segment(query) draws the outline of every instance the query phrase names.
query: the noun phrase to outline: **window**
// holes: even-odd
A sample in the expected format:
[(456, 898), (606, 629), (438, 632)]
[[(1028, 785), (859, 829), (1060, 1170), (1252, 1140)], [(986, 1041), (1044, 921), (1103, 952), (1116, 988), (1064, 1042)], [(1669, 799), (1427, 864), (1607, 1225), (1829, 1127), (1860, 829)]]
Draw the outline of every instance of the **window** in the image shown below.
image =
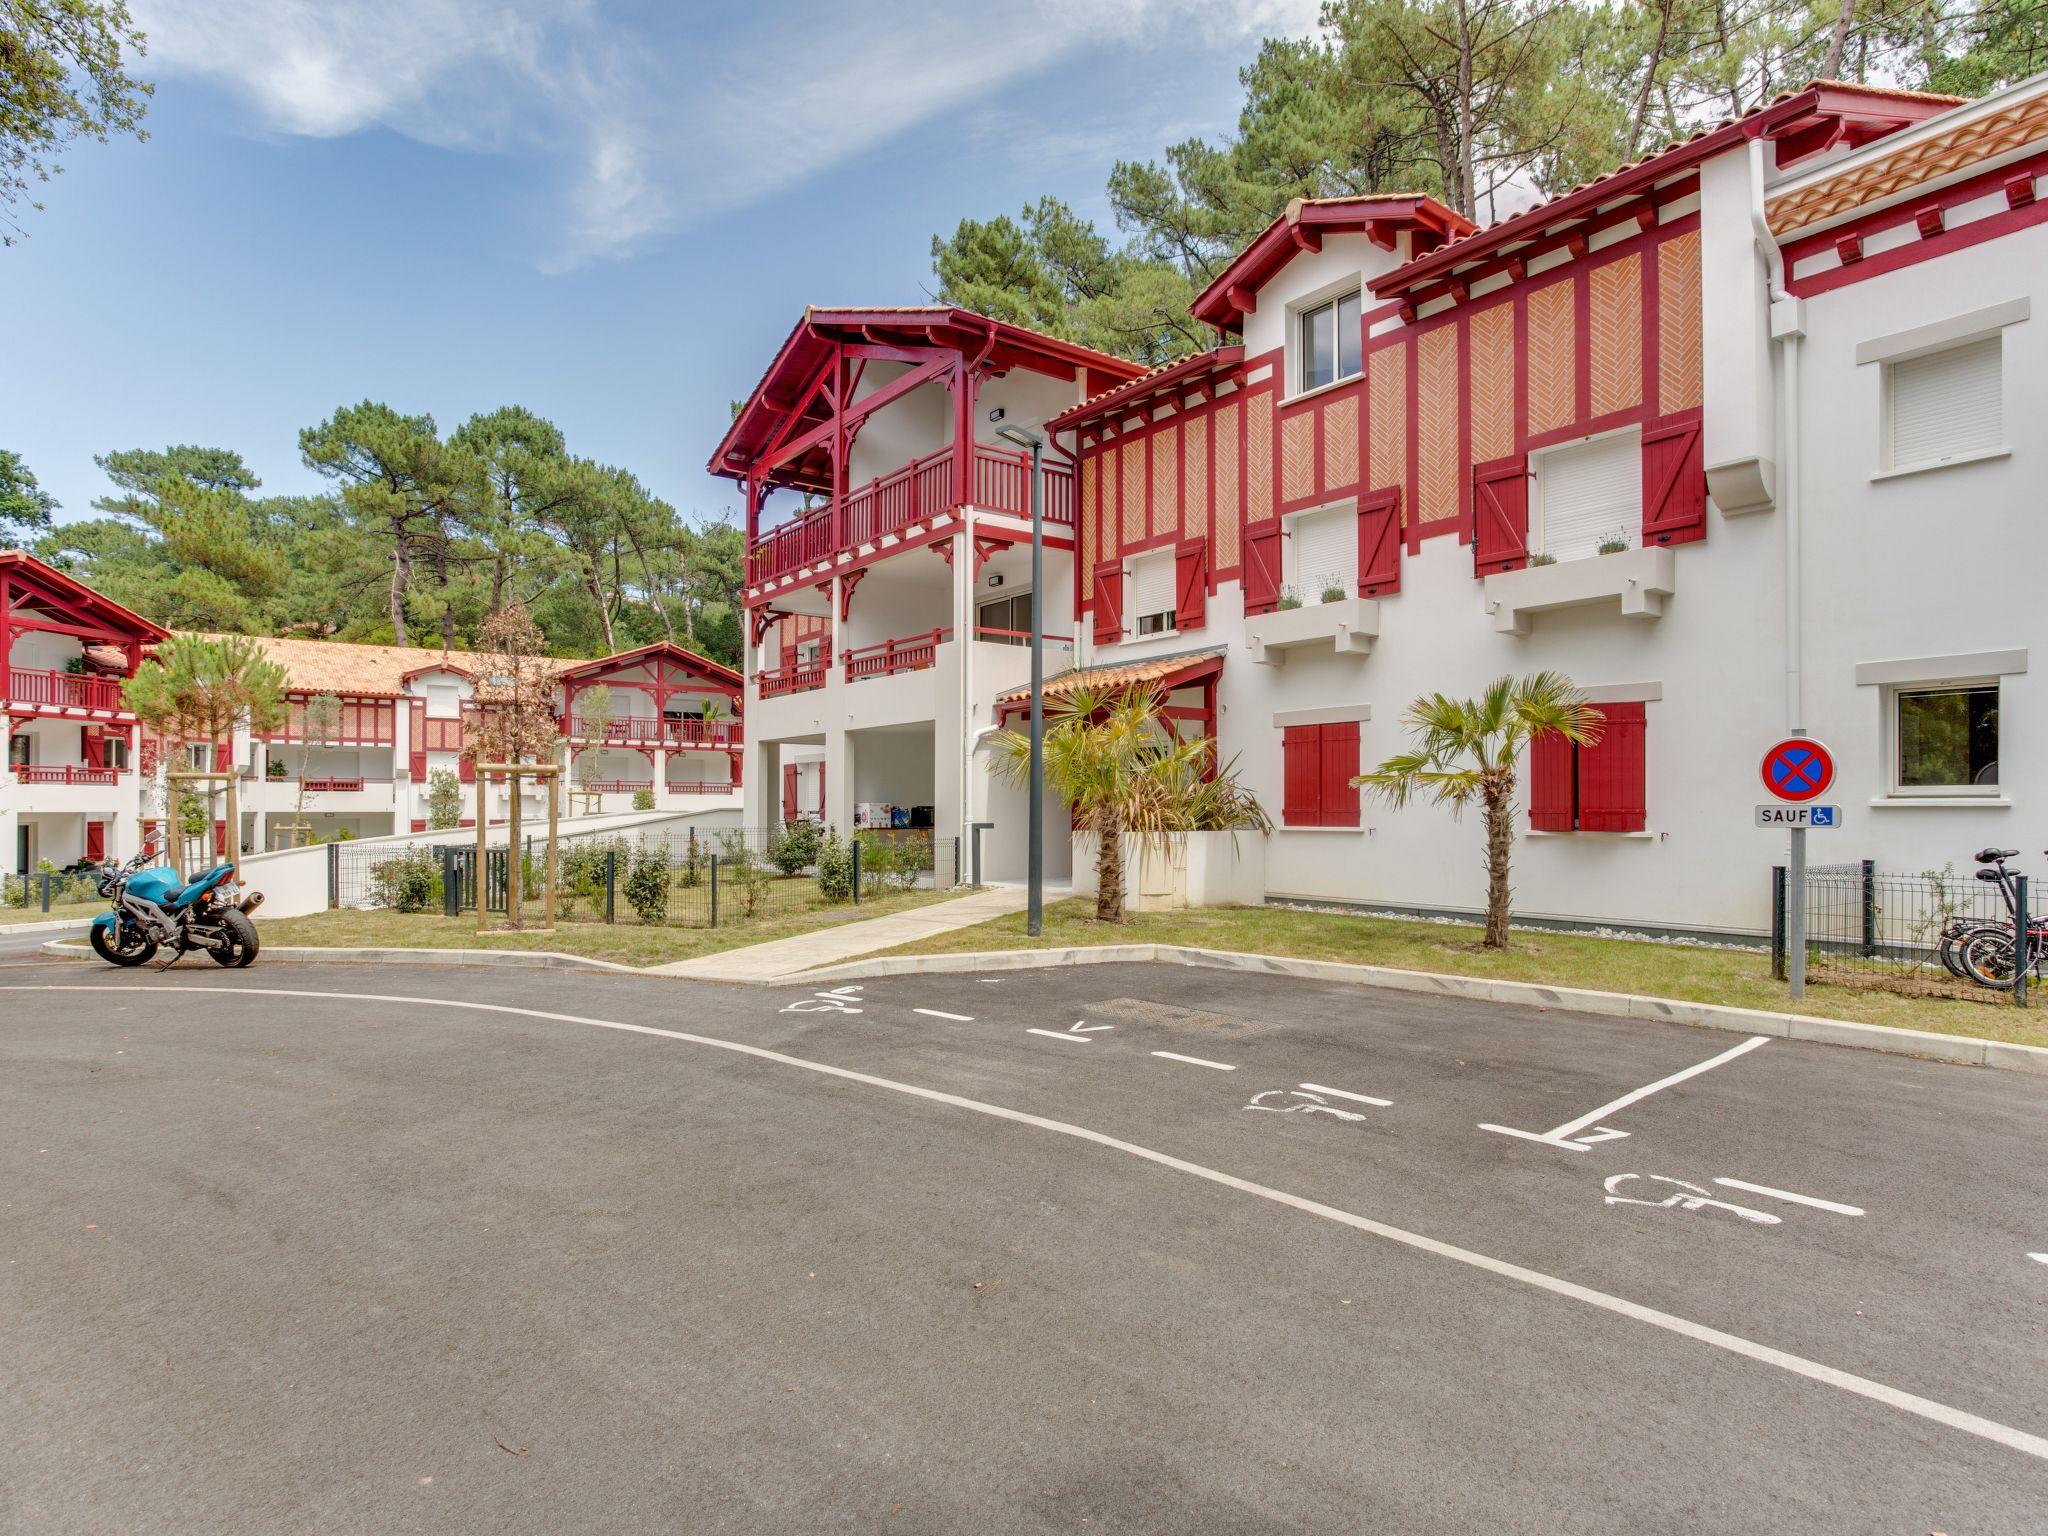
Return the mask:
[(1131, 630), (1137, 636), (1167, 634), (1175, 630), (1174, 551), (1168, 548), (1133, 558), (1129, 563)]
[(31, 737), (25, 733), (10, 735), (8, 741), (8, 765), (15, 768), (31, 765)]
[(1324, 601), (1332, 590), (1342, 599), (1356, 595), (1358, 524), (1355, 511), (1349, 505), (1296, 515), (1289, 524), (1288, 592), (1306, 606)]
[(989, 642), (1021, 645), (1028, 644), (1034, 619), (1032, 597), (1029, 592), (1021, 592), (980, 604), (977, 610), (978, 638)]
[(820, 659), (821, 643), (819, 639), (813, 638), (799, 641), (796, 646), (795, 653), (796, 664), (805, 667), (815, 666)]
[(1306, 392), (1362, 373), (1361, 295), (1355, 291), (1305, 309), (1297, 315), (1297, 392)]
[(1994, 335), (1886, 365), (1886, 469), (1897, 470), (1927, 467), (2004, 448), (2001, 337)]
[(1360, 798), (1358, 788), (1349, 782), (1359, 771), (1359, 723), (1349, 722), (1284, 727), (1283, 734), (1283, 826), (1357, 828), (1360, 824)]
[(1632, 547), (1638, 543), (1642, 519), (1641, 465), (1642, 457), (1639, 431), (1633, 428), (1530, 455), (1537, 500), (1537, 522), (1532, 548), (1560, 562), (1596, 555), (1603, 544), (1617, 540)]
[(213, 766), (213, 748), (211, 743), (189, 743), (186, 748), (186, 763), (188, 771), (203, 772), (211, 771)]
[(1977, 683), (1929, 688), (1898, 689), (1894, 694), (1895, 792), (1902, 794), (1937, 795), (1996, 789), (1998, 782), (1999, 689), (1996, 683)]
[(1580, 746), (1552, 732), (1531, 742), (1528, 761), (1530, 826), (1533, 831), (1642, 832), (1646, 825), (1646, 716), (1643, 702), (1596, 704), (1604, 718), (1596, 744)]

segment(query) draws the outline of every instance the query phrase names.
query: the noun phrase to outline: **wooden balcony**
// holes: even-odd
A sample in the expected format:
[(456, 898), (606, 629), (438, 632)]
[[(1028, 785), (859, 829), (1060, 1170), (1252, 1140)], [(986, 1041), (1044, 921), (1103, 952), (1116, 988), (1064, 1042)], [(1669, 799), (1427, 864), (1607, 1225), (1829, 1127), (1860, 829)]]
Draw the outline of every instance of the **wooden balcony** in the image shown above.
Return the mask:
[[(921, 524), (938, 514), (951, 512), (970, 500), (978, 509), (1029, 518), (1030, 460), (1027, 453), (978, 444), (974, 452), (972, 498), (957, 494), (953, 449), (948, 446), (847, 492), (842, 501), (823, 505), (759, 535), (749, 553), (747, 579), (750, 586), (825, 562)], [(1073, 526), (1075, 505), (1073, 475), (1067, 466), (1048, 462), (1044, 466), (1045, 520), (1049, 526)]]
[(21, 784), (114, 786), (117, 781), (117, 770), (76, 765), (17, 765), (12, 769)]
[(764, 699), (824, 687), (826, 680), (827, 667), (823, 660), (781, 668), (761, 671), (755, 675), (759, 696)]
[[(740, 746), (744, 739), (741, 721), (729, 718), (710, 721), (692, 717), (672, 718), (630, 716), (614, 717), (605, 723), (601, 743), (668, 748), (723, 748)], [(571, 738), (578, 743), (598, 743), (600, 738), (594, 731), (594, 723), (579, 716), (571, 722)]]
[(844, 676), (848, 682), (927, 668), (935, 664), (937, 647), (950, 637), (950, 629), (938, 628), (917, 636), (887, 640), (877, 645), (847, 650), (841, 654)]
[(95, 714), (127, 714), (121, 679), (97, 675), (47, 670), (8, 668), (0, 672), (0, 696), (11, 704), (52, 709), (84, 711)]

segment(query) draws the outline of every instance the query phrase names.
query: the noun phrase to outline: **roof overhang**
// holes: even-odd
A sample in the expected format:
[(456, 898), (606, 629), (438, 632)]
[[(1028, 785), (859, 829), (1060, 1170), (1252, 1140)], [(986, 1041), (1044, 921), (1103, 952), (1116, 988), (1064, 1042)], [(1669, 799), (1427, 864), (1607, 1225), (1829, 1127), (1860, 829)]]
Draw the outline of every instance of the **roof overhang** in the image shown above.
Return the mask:
[(630, 651), (585, 662), (560, 670), (555, 680), (564, 682), (598, 676), (653, 659), (671, 659), (721, 685), (740, 687), (743, 681), (739, 673), (681, 645), (666, 641), (657, 641)]
[(1243, 364), (1244, 347), (1232, 345), (1177, 359), (1094, 397), (1046, 422), (1047, 430), (1055, 432), (1079, 428), (1093, 422), (1115, 421), (1133, 413), (1147, 413), (1168, 400), (1180, 406), (1199, 404), (1218, 382), (1234, 375)]
[(169, 639), (172, 631), (129, 610), (66, 573), (22, 550), (0, 550), (0, 572), (11, 572), (19, 579), (47, 590), (56, 602), (130, 636), (139, 642), (152, 645)]
[(1243, 317), (1255, 309), (1258, 291), (1299, 253), (1321, 251), (1323, 238), (1330, 234), (1363, 233), (1385, 250), (1394, 251), (1399, 233), (1411, 235), (1411, 251), (1431, 250), (1445, 241), (1471, 232), (1476, 225), (1435, 198), (1413, 192), (1332, 199), (1297, 199), (1199, 294), (1190, 309), (1193, 316), (1223, 331), (1242, 332)]
[(1773, 143), (1777, 166), (1784, 167), (1843, 144), (1861, 145), (1956, 106), (1958, 98), (1818, 81), (1576, 187), (1532, 209), (1453, 240), (1369, 282), (1378, 297), (1425, 303), (1504, 270), (1509, 271), (1548, 250), (1584, 241), (1594, 225), (1604, 227), (1633, 216), (1651, 222), (1660, 192), (1669, 200), (1669, 185), (1690, 176), (1702, 162), (1751, 138)]
[[(1227, 653), (1218, 647), (1069, 670), (1043, 682), (1044, 697), (1053, 701), (1088, 691), (1116, 697), (1138, 688), (1152, 688), (1163, 695), (1221, 674)], [(1029, 709), (1031, 691), (1026, 687), (1006, 691), (998, 695), (995, 708), (999, 719)]]
[[(793, 416), (808, 426), (831, 420), (831, 406), (819, 384), (842, 347), (867, 360), (925, 363), (936, 354), (957, 354), (964, 363), (993, 374), (1021, 368), (1062, 379), (1073, 379), (1089, 390), (1140, 375), (1142, 366), (1096, 350), (948, 305), (905, 308), (808, 308), (732, 422), (707, 465), (710, 474), (738, 479), (750, 471), (757, 457), (782, 437)], [(816, 467), (794, 462), (778, 471), (774, 483), (818, 488)]]

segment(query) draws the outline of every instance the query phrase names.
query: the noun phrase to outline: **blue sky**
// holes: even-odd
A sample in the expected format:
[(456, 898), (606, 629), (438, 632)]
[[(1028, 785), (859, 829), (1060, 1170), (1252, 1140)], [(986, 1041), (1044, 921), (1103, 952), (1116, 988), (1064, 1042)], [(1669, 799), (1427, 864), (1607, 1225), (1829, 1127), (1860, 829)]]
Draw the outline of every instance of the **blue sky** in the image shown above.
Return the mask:
[(736, 397), (745, 393), (805, 303), (922, 303), (932, 234), (1053, 191), (1099, 217), (1108, 165), (1232, 123), (1241, 96), (1234, 76), (1264, 35), (1312, 26), (1315, 0), (1021, 0), (1001, 8), (926, 0), (865, 4), (666, 5), (658, 0), (130, 0), (151, 41), (142, 73), (157, 83), (148, 144), (78, 145), (0, 269), (11, 346), (0, 376), (0, 445), (19, 451), (72, 518), (106, 489), (94, 452), (188, 441), (239, 449), (273, 492), (314, 487), (296, 452), (296, 433), (342, 403), (376, 397), (452, 428), (474, 411), (517, 401), (557, 421), (575, 451), (626, 466), (687, 514), (715, 511), (733, 498), (701, 469)]

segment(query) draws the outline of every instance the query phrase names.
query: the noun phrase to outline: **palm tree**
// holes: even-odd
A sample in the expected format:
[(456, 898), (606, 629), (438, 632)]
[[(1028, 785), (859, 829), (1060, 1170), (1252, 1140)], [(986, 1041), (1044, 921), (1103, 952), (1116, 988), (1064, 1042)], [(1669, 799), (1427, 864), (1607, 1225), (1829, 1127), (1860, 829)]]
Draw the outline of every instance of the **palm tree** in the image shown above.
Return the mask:
[(1389, 758), (1351, 781), (1400, 808), (1414, 795), (1424, 794), (1458, 814), (1475, 801), (1482, 806), (1486, 830), (1488, 890), (1483, 947), (1501, 949), (1508, 944), (1510, 887), (1509, 880), (1517, 758), (1525, 744), (1554, 733), (1576, 744), (1596, 743), (1603, 718), (1564, 674), (1544, 671), (1518, 680), (1504, 675), (1478, 699), (1453, 699), (1439, 692), (1417, 699), (1404, 717), (1416, 744), (1411, 750)]
[[(1096, 919), (1118, 923), (1124, 918), (1124, 835), (1157, 840), (1179, 832), (1217, 830), (1267, 830), (1271, 824), (1259, 802), (1235, 780), (1234, 761), (1209, 774), (1214, 743), (1203, 738), (1180, 742), (1163, 722), (1157, 689), (1139, 688), (1116, 694), (1080, 691), (1049, 704), (1044, 737), (1044, 769), (1047, 786), (1071, 807), (1074, 829), (1094, 833), (1097, 840)], [(1023, 732), (1002, 731), (994, 738), (1000, 772), (1006, 781), (1021, 788), (1028, 783), (1029, 739)]]

